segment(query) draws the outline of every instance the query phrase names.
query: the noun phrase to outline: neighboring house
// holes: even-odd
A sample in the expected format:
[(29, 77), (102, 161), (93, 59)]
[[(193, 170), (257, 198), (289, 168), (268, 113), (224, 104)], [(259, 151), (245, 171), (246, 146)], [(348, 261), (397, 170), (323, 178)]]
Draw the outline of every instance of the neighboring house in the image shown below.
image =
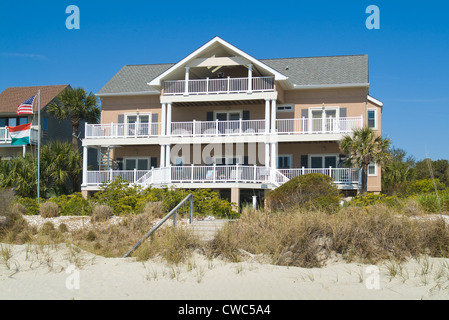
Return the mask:
[[(55, 85), (51, 86), (17, 87), (8, 88), (0, 94), (0, 159), (6, 160), (14, 157), (23, 156), (24, 152), (37, 152), (38, 130), (38, 91), (41, 90), (41, 145), (45, 144), (47, 141), (57, 139), (71, 141), (71, 128), (70, 121), (59, 122), (58, 120), (47, 114), (46, 109), (47, 105), (54, 101), (59, 94), (70, 85)], [(28, 123), (32, 123), (30, 142), (30, 146), (11, 146), (11, 139), (8, 131), (6, 127), (13, 127)], [(17, 113), (18, 106), (33, 96), (37, 96), (34, 102), (34, 114), (26, 116), (18, 116)]]
[[(331, 176), (340, 189), (355, 193), (360, 189), (361, 174), (359, 168), (347, 168), (343, 165), (346, 158), (339, 149), (339, 141), (346, 135), (366, 125), (381, 133), (382, 103), (369, 96), (368, 55), (273, 59), (258, 60), (220, 38), (216, 37), (176, 64), (132, 65), (123, 67), (97, 94), (102, 100), (101, 125), (86, 125), (86, 134), (82, 144), (85, 150), (94, 148), (102, 151), (98, 171), (88, 171), (86, 155), (84, 160), (82, 189), (85, 195), (99, 189), (102, 184), (119, 176), (132, 183), (147, 187), (209, 188), (219, 191), (221, 195), (238, 204), (250, 200), (253, 195), (263, 197), (266, 191), (276, 188), (296, 176), (314, 172), (320, 172)], [(381, 192), (380, 167), (374, 163), (369, 167), (368, 191)]]

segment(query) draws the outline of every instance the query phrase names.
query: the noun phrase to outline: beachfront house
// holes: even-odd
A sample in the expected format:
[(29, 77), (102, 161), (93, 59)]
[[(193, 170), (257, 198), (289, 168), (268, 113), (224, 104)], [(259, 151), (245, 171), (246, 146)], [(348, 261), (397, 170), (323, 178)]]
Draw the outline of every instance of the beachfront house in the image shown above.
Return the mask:
[[(55, 101), (56, 97), (65, 89), (70, 85), (51, 85), (49, 86), (15, 87), (9, 87), (0, 94), (0, 159), (5, 160), (20, 156), (24, 156), (27, 153), (37, 154), (38, 132), (38, 91), (41, 90), (41, 143), (44, 144), (48, 141), (57, 139), (71, 141), (71, 136), (72, 132), (69, 120), (61, 122), (49, 115), (46, 111), (49, 104)], [(11, 145), (11, 137), (7, 127), (14, 127), (31, 123), (30, 144), (23, 146), (15, 146)], [(33, 104), (33, 114), (20, 116), (17, 114), (18, 106), (34, 96), (36, 97)]]
[[(98, 190), (104, 182), (112, 180), (119, 176), (133, 184), (149, 187), (206, 188), (216, 190), (223, 196), (238, 204), (257, 196), (262, 199), (266, 191), (276, 188), (296, 176), (316, 172), (331, 176), (338, 187), (348, 193), (355, 193), (360, 189), (361, 173), (359, 168), (347, 168), (344, 164), (347, 156), (340, 151), (339, 142), (344, 136), (366, 125), (381, 134), (382, 102), (369, 95), (368, 55), (267, 59), (258, 59), (218, 37), (216, 37), (175, 64), (126, 65), (97, 93), (102, 102), (101, 124), (86, 124), (83, 144), (84, 158), (82, 191), (85, 195)], [(368, 191), (377, 192), (381, 190), (380, 166), (373, 162), (369, 168)], [(99, 149), (98, 170), (88, 170), (88, 149)]]

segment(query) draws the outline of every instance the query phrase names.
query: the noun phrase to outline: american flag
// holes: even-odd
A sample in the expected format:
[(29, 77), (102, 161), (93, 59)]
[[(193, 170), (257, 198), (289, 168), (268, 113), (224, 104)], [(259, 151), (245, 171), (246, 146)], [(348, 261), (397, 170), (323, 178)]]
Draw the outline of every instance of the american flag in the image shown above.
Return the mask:
[(33, 104), (36, 96), (33, 96), (27, 100), (20, 105), (18, 107), (17, 115), (33, 114)]

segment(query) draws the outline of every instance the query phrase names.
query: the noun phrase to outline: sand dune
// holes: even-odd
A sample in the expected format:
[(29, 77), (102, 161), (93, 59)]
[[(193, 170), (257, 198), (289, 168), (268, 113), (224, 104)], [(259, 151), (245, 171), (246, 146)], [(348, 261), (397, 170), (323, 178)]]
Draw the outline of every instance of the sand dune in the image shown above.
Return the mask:
[(339, 299), (449, 299), (449, 259), (436, 259), (424, 258), (406, 263), (401, 266), (389, 263), (378, 266), (379, 269), (354, 263), (335, 263), (319, 269), (307, 269), (292, 267), (275, 266), (252, 261), (237, 263), (227, 263), (219, 259), (209, 260), (200, 255), (194, 255), (187, 263), (177, 266), (170, 266), (161, 261), (154, 260), (143, 263), (128, 259), (109, 259), (69, 248), (63, 245), (57, 247), (21, 246), (13, 246), (2, 244), (0, 263), (0, 299), (45, 299), (59, 300), (80, 299), (84, 300), (99, 299), (115, 299), (210, 300), (262, 300)]

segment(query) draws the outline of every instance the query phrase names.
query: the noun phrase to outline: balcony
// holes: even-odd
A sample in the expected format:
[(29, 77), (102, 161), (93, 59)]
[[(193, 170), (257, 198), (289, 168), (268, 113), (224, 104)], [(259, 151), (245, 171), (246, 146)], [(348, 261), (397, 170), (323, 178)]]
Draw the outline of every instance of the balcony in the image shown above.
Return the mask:
[(347, 168), (326, 168), (310, 169), (306, 168), (296, 169), (275, 169), (257, 166), (247, 166), (239, 165), (219, 166), (215, 165), (205, 166), (195, 166), (172, 166), (165, 168), (154, 168), (149, 171), (140, 171), (136, 170), (132, 171), (88, 171), (83, 186), (86, 187), (99, 187), (108, 182), (120, 177), (132, 184), (139, 185), (143, 187), (156, 186), (163, 186), (174, 185), (180, 187), (191, 187), (195, 184), (208, 185), (215, 187), (224, 187), (229, 184), (245, 184), (252, 188), (256, 185), (266, 185), (272, 189), (280, 186), (295, 177), (312, 173), (321, 173), (330, 176), (338, 187), (342, 189), (349, 188), (360, 185), (361, 174), (359, 169)]
[[(266, 120), (206, 121), (194, 121), (185, 122), (175, 122), (171, 123), (171, 132), (170, 137), (202, 137), (235, 136), (249, 136), (270, 134), (266, 127)], [(362, 117), (351, 117), (347, 118), (312, 118), (290, 119), (280, 119), (276, 121), (276, 131), (272, 134), (281, 135), (308, 135), (331, 134), (346, 134), (362, 127), (363, 123)], [(161, 134), (161, 123), (144, 123), (142, 124), (118, 124), (96, 125), (86, 125), (86, 131), (85, 139), (128, 139), (151, 138), (166, 137)]]
[[(0, 145), (6, 145), (11, 144), (11, 138), (9, 132), (9, 131), (7, 128), (3, 127), (4, 128), (0, 128)], [(30, 142), (34, 144), (37, 143), (38, 139), (38, 130), (33, 128), (32, 127), (30, 134)]]
[[(274, 92), (274, 77), (235, 78), (229, 78), (211, 79), (183, 80), (165, 81), (164, 91), (164, 95), (168, 96), (171, 95), (197, 95), (220, 94), (229, 94), (255, 92)], [(188, 84), (186, 89), (186, 83)]]

